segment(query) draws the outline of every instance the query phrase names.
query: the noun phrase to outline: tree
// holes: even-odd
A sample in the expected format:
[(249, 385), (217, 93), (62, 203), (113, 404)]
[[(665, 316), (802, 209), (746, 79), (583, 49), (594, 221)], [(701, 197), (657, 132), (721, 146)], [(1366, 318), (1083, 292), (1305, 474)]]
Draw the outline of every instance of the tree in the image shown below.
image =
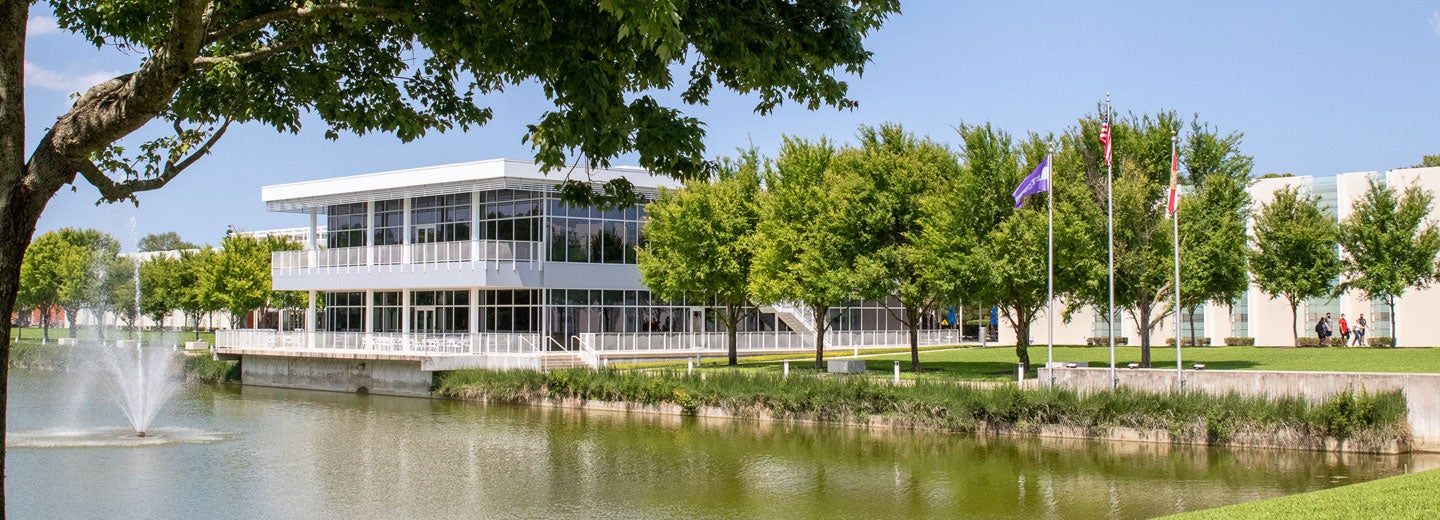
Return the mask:
[[(272, 291), (265, 305), (277, 309), (280, 313), (277, 330), (284, 330), (284, 313), (305, 308), (308, 303), (308, 294), (304, 291)], [(269, 253), (280, 251), (297, 251), (303, 249), (302, 244), (287, 237), (270, 235), (265, 238), (264, 245)], [(273, 255), (266, 255), (267, 280), (270, 280), (269, 262)]]
[[(837, 72), (860, 74), (871, 55), (861, 41), (899, 7), (897, 0), (804, 3), (770, 0), (739, 7), (727, 3), (646, 1), (560, 2), (519, 1), (406, 3), (326, 0), (311, 2), (203, 1), (98, 3), (49, 1), (60, 29), (81, 35), (98, 47), (115, 47), (146, 57), (135, 70), (98, 84), (77, 97), (69, 110), (53, 121), (26, 158), (23, 51), (31, 2), (7, 2), (0, 12), (0, 228), (0, 315), (13, 311), (21, 262), (39, 217), (52, 195), (79, 177), (97, 188), (105, 201), (133, 200), (139, 192), (161, 188), (208, 153), (232, 123), (255, 123), (295, 133), (307, 113), (319, 118), (332, 139), (342, 133), (390, 132), (407, 143), (431, 132), (485, 125), (492, 109), (478, 104), (507, 88), (537, 84), (556, 107), (528, 126), (525, 139), (535, 147), (537, 160), (552, 169), (565, 166), (569, 154), (601, 167), (614, 157), (634, 151), (643, 167), (658, 173), (690, 178), (705, 172), (702, 122), (658, 101), (651, 91), (673, 88), (675, 66), (689, 63), (689, 79), (679, 98), (685, 105), (706, 105), (715, 86), (759, 97), (755, 109), (764, 114), (790, 99), (810, 108), (855, 106)], [(153, 121), (175, 133), (127, 147), (116, 144)], [(635, 199), (627, 181), (617, 179), (606, 193), (627, 201)], [(8, 319), (0, 341), (0, 357), (9, 354)], [(590, 193), (579, 180), (566, 183), (568, 193)], [(0, 363), (0, 390), (5, 389), (6, 365)]]
[(76, 318), (81, 309), (93, 309), (102, 304), (103, 298), (101, 283), (106, 264), (118, 253), (119, 243), (104, 233), (91, 229), (80, 230), (65, 228), (44, 234), (34, 242), (32, 249), (35, 259), (26, 261), (21, 272), (21, 283), (25, 288), (25, 300), (29, 305), (42, 310), (45, 337), (48, 341), (49, 314), (57, 309), (63, 311), (70, 325), (68, 337), (76, 337)]
[(1254, 224), (1250, 265), (1257, 286), (1270, 297), (1285, 297), (1292, 311), (1292, 334), (1298, 347), (1298, 305), (1302, 300), (1330, 294), (1336, 277), (1340, 274), (1341, 266), (1337, 251), (1339, 232), (1336, 222), (1326, 214), (1320, 205), (1318, 195), (1302, 194), (1298, 188), (1291, 186), (1275, 192), (1273, 200), (1259, 209)]
[(271, 281), (270, 252), (266, 243), (251, 236), (235, 234), (224, 238), (220, 249), (208, 273), (208, 284), (218, 302), (217, 306), (228, 314), (233, 327), (243, 323), (247, 314), (261, 308), (267, 302), (272, 290)]
[[(1236, 132), (1221, 136), (1217, 130), (1198, 122), (1192, 122), (1182, 157), (1190, 192), (1181, 198), (1179, 213), (1181, 272), (1181, 309), (1188, 309), (1190, 319), (1193, 323), (1196, 306), (1208, 302), (1230, 305), (1245, 291), (1249, 282), (1245, 223), (1250, 212), (1251, 199), (1247, 189), (1254, 159), (1239, 152), (1242, 135)], [(1195, 332), (1192, 326), (1191, 338), (1194, 345)]]
[(193, 244), (185, 241), (175, 232), (172, 231), (163, 233), (146, 235), (139, 240), (138, 245), (139, 251), (144, 252), (173, 251), (192, 249), (198, 248)]
[(824, 337), (829, 328), (829, 310), (854, 299), (858, 291), (854, 273), (854, 261), (860, 244), (853, 230), (845, 229), (830, 199), (831, 174), (830, 164), (835, 154), (834, 148), (826, 140), (812, 141), (786, 137), (774, 163), (767, 166), (762, 178), (767, 189), (759, 197), (759, 221), (752, 243), (754, 257), (749, 292), (761, 303), (798, 302), (812, 317), (814, 325), (817, 370), (823, 369)]
[(174, 282), (177, 289), (174, 295), (176, 305), (193, 325), (196, 340), (200, 339), (200, 319), (206, 313), (220, 309), (223, 301), (215, 286), (216, 277), (213, 273), (220, 254), (208, 246), (195, 251), (181, 251), (176, 267)]
[[(1173, 292), (1173, 239), (1165, 212), (1165, 194), (1170, 178), (1172, 137), (1183, 124), (1174, 111), (1147, 115), (1130, 115), (1112, 122), (1114, 177), (1113, 183), (1114, 245), (1114, 296), (1116, 307), (1125, 310), (1136, 323), (1141, 349), (1141, 366), (1150, 367), (1151, 331), (1175, 310), (1165, 294)], [(1099, 227), (1104, 244), (1107, 169), (1103, 159), (1103, 147), (1097, 144), (1101, 118), (1097, 116), (1083, 119), (1078, 130), (1087, 174), (1087, 181), (1101, 209)], [(1103, 284), (1086, 298), (1097, 310), (1109, 307), (1108, 287)], [(1102, 263), (1106, 261), (1104, 248), (1097, 252)]]
[(182, 279), (180, 259), (157, 254), (139, 265), (139, 272), (141, 289), (140, 300), (141, 311), (155, 322), (162, 331), (165, 325), (164, 320), (172, 312), (180, 307), (179, 296), (184, 287), (178, 284)]
[[(1027, 369), (1031, 366), (1028, 350), (1032, 323), (1047, 306), (1048, 280), (1048, 219), (1045, 195), (1029, 196), (1017, 210), (1010, 191), (1044, 159), (1049, 145), (1037, 135), (1031, 135), (1027, 141), (1017, 146), (1008, 134), (988, 126), (960, 126), (964, 161), (962, 172), (925, 199), (922, 238), (927, 266), (922, 275), (940, 279), (952, 297), (993, 303), (1015, 331), (1017, 361)], [(1104, 266), (1094, 258), (1099, 244), (1094, 226), (1099, 211), (1083, 181), (1083, 170), (1069, 138), (1052, 159), (1052, 187), (1055, 191), (1055, 295), (1062, 300), (1103, 278)]]
[(20, 299), (26, 307), (40, 310), (43, 339), (48, 342), (48, 331), (50, 324), (50, 316), (61, 306), (61, 294), (65, 289), (65, 281), (69, 278), (83, 258), (75, 246), (62, 238), (57, 230), (43, 234), (31, 243), (20, 273)]
[(113, 312), (118, 320), (125, 322), (133, 334), (135, 325), (141, 311), (137, 305), (137, 263), (128, 257), (116, 256), (106, 261), (99, 289), (100, 295), (99, 304), (92, 309), (103, 328), (104, 315)]
[(1343, 264), (1345, 278), (1340, 285), (1341, 290), (1355, 289), (1361, 291), (1370, 300), (1383, 302), (1389, 309), (1392, 322), (1392, 346), (1398, 345), (1397, 329), (1393, 325), (1395, 299), (1411, 288), (1424, 289), (1435, 281), (1437, 274), (1436, 257), (1440, 250), (1440, 232), (1429, 217), (1434, 197), (1433, 193), (1413, 184), (1400, 193), (1382, 181), (1371, 178), (1365, 196), (1355, 202), (1351, 213), (1339, 227), (1339, 241), (1345, 252)]
[(918, 328), (924, 311), (934, 308), (945, 295), (941, 281), (923, 274), (925, 250), (917, 242), (921, 234), (921, 199), (941, 183), (956, 176), (959, 169), (955, 156), (943, 146), (931, 140), (918, 138), (897, 125), (882, 125), (878, 127), (861, 127), (858, 132), (858, 146), (841, 151), (831, 163), (835, 181), (830, 195), (834, 209), (842, 220), (839, 224), (864, 244), (856, 248), (855, 274), (860, 296), (865, 299), (883, 302), (889, 313), (907, 328), (911, 350), (911, 371), (919, 372)]
[(757, 197), (759, 192), (759, 155), (753, 150), (741, 154), (738, 159), (722, 161), (715, 179), (688, 182), (682, 190), (663, 190), (655, 201), (647, 206), (646, 244), (638, 250), (638, 267), (645, 285), (660, 298), (677, 302), (686, 296), (713, 300), (722, 310), (721, 320), (728, 334), (728, 364), (737, 365), (737, 332), (740, 320), (753, 306), (749, 293), (750, 272), (752, 263), (751, 238), (758, 221)]
[(1412, 168), (1440, 167), (1440, 155), (1423, 155), (1421, 163), (1412, 166)]

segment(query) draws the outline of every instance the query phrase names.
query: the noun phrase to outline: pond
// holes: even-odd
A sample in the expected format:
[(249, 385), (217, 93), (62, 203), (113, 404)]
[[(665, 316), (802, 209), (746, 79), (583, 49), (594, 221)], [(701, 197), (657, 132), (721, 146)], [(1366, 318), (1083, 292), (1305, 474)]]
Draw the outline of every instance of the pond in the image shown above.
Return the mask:
[(484, 405), (450, 401), (247, 387), (186, 387), (161, 410), (146, 439), (134, 439), (103, 388), (73, 373), (16, 370), (10, 384), (7, 507), (11, 518), (879, 518), (912, 517), (1029, 518), (1144, 518), (1338, 486), (1436, 466), (1432, 455), (1391, 456), (1169, 447), (1157, 444), (979, 438), (962, 435)]

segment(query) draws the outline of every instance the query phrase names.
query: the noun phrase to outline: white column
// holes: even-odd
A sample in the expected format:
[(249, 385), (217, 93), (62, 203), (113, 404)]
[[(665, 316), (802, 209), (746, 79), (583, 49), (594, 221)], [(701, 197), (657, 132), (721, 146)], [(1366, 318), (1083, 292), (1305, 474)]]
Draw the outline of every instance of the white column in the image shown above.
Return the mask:
[(401, 334), (408, 334), (411, 330), (411, 305), (410, 289), (401, 289), (401, 303), (402, 307), (401, 324)]
[[(316, 304), (316, 291), (310, 290), (308, 294), (306, 316), (307, 346), (314, 349), (316, 338), (316, 321), (317, 317)], [(312, 244), (313, 242), (313, 225), (312, 227)]]
[(479, 311), (478, 313), (479, 303), (479, 288), (469, 288), (469, 311), (470, 315), (468, 332), (475, 335), (478, 331)]
[[(471, 262), (478, 262), (482, 259), (480, 255), (481, 249), (481, 245), (479, 241), (481, 216), (481, 192), (477, 190), (472, 192), (470, 225), (471, 231), (470, 241), (471, 253)], [(472, 266), (477, 265), (472, 263)]]
[(364, 333), (368, 335), (373, 333), (374, 309), (374, 290), (366, 290), (365, 295)]
[[(410, 263), (410, 249), (409, 245), (411, 242), (411, 198), (405, 197), (402, 204), (402, 256), (401, 261), (402, 265)], [(408, 297), (404, 300), (408, 303)], [(406, 312), (408, 317), (408, 309)]]
[[(376, 245), (374, 242), (374, 225), (375, 201), (368, 201), (366, 204), (366, 221), (364, 227), (366, 234), (364, 241), (366, 245), (366, 266), (373, 266), (375, 262), (375, 251)], [(367, 292), (367, 303), (369, 296)]]
[(318, 215), (318, 208), (310, 208), (310, 222), (307, 235), (306, 248), (309, 252), (309, 264), (312, 268), (316, 266), (317, 250), (317, 237)]

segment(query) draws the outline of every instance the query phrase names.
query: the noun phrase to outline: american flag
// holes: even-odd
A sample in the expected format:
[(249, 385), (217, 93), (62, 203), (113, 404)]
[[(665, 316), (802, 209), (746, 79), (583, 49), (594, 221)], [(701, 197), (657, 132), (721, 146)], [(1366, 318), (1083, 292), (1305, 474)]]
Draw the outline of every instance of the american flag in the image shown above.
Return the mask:
[(1167, 213), (1173, 216), (1176, 212), (1178, 208), (1178, 154), (1176, 149), (1176, 145), (1172, 140), (1172, 173), (1168, 195)]
[(1104, 158), (1107, 165), (1112, 165), (1112, 152), (1110, 126), (1108, 120), (1102, 124), (1102, 127), (1100, 132), (1099, 139), (1100, 143), (1104, 145)]

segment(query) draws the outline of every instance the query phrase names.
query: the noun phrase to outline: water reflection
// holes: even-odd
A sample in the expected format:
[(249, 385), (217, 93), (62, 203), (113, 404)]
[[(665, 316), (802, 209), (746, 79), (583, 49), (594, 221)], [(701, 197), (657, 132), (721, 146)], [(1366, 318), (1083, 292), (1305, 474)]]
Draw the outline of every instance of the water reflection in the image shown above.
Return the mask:
[[(219, 443), (137, 449), (91, 448), (59, 452), (16, 447), (11, 450), (10, 511), (18, 517), (110, 517), (104, 504), (134, 504), (121, 517), (187, 517), (200, 510), (208, 517), (345, 518), (498, 517), (674, 517), (697, 518), (808, 517), (1142, 518), (1358, 482), (1434, 464), (1434, 458), (1186, 448), (1142, 443), (1098, 443), (1070, 440), (969, 438), (961, 435), (534, 408), (247, 387), (234, 390), (191, 389), (155, 421), (158, 426), (236, 433)], [(47, 407), (61, 400), (46, 390), (56, 375), (20, 372), (12, 383), (11, 416), (16, 428), (44, 429)], [(64, 489), (97, 490), (67, 495)]]

